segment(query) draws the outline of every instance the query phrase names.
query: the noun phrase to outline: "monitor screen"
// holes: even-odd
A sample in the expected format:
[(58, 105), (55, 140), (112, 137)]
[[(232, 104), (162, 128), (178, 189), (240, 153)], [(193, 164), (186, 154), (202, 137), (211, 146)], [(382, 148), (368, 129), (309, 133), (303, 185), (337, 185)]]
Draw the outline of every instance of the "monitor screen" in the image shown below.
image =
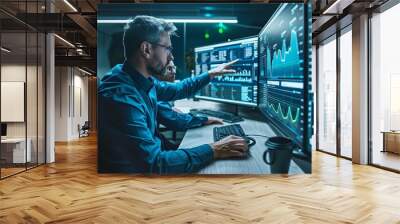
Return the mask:
[(312, 132), (312, 103), (310, 95), (311, 93), (311, 69), (309, 68), (311, 61), (311, 37), (309, 20), (303, 18), (309, 18), (306, 5), (301, 3), (283, 3), (277, 10), (273, 16), (264, 27), (259, 34), (260, 53), (259, 102), (259, 107), (264, 114), (279, 133), (291, 139), (303, 150), (309, 153), (311, 149), (309, 142)]
[(195, 75), (201, 74), (221, 64), (237, 59), (240, 60), (230, 67), (236, 70), (236, 73), (216, 77), (204, 88), (196, 94), (196, 98), (249, 106), (257, 106), (257, 91), (258, 69), (258, 38), (255, 36), (233, 41), (217, 44), (195, 48)]
[(5, 123), (1, 123), (1, 136), (7, 136), (7, 124)]

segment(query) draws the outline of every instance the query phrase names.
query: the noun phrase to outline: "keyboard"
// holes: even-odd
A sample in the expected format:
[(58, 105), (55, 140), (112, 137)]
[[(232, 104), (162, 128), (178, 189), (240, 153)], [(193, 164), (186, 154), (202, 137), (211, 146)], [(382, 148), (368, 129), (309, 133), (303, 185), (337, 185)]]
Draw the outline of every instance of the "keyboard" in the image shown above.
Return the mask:
[(256, 142), (255, 143), (255, 139), (252, 138), (247, 136), (242, 128), (239, 124), (232, 124), (234, 125), (229, 125), (218, 127), (214, 127), (213, 130), (214, 142), (218, 141), (230, 135), (233, 135), (238, 136), (244, 138), (249, 145), (249, 146), (253, 146)]
[(233, 123), (243, 121), (243, 117), (242, 119), (241, 117), (228, 112), (215, 111), (206, 109), (200, 109), (202, 110), (195, 109), (193, 109), (189, 112), (194, 115), (200, 114), (198, 115), (201, 115), (210, 116), (222, 119), (224, 121), (229, 123)]
[(246, 136), (242, 128), (239, 124), (232, 124), (234, 125), (229, 125), (218, 127), (214, 127), (213, 132), (214, 137), (214, 141), (218, 141), (225, 137), (230, 136), (228, 135), (233, 135), (241, 137), (246, 137)]

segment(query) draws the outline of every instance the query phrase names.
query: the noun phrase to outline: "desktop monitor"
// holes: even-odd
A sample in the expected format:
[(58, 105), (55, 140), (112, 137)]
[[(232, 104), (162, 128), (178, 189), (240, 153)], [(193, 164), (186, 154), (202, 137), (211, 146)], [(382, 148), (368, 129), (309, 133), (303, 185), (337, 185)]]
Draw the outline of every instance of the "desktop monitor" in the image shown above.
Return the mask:
[(1, 135), (2, 137), (6, 137), (7, 135), (7, 124), (5, 123), (1, 123)]
[(258, 36), (253, 36), (242, 39), (211, 45), (199, 47), (195, 48), (195, 75), (198, 75), (207, 71), (221, 64), (237, 59), (240, 60), (230, 67), (236, 70), (236, 73), (216, 77), (204, 88), (195, 95), (195, 98), (214, 101), (254, 107), (257, 107), (257, 100), (258, 60)]
[(301, 3), (284, 3), (279, 7), (275, 13), (259, 33), (260, 63), (259, 90), (259, 108), (266, 117), (271, 125), (277, 133), (291, 139), (298, 146), (297, 151), (306, 157), (310, 157), (311, 151), (310, 139), (312, 135), (313, 103), (312, 104), (311, 81), (311, 11), (309, 5)]

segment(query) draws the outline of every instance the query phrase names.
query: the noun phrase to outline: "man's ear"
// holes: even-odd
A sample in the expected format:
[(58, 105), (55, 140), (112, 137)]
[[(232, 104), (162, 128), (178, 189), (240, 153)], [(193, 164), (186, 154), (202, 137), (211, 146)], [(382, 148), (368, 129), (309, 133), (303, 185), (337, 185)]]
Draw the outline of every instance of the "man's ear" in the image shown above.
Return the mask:
[(143, 57), (147, 59), (150, 59), (152, 54), (152, 49), (153, 51), (151, 44), (148, 42), (145, 41), (140, 44), (140, 51)]

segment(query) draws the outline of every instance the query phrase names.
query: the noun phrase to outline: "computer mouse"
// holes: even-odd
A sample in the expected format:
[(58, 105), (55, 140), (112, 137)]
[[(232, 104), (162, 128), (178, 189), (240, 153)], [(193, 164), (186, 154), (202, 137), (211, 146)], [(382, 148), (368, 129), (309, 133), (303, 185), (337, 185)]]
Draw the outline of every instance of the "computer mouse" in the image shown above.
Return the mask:
[(249, 147), (250, 147), (256, 144), (256, 140), (254, 138), (246, 136), (246, 137), (243, 138), (246, 140), (246, 141)]

